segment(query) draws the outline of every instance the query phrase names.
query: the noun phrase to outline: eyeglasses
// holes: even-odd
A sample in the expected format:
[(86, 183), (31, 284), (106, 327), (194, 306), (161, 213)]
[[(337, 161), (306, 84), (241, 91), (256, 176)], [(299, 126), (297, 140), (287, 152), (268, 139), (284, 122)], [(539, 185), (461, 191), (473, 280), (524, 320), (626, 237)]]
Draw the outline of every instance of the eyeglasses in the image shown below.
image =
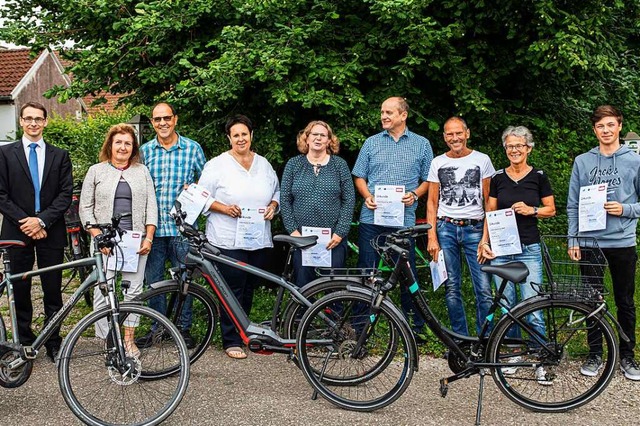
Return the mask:
[(505, 145), (505, 150), (508, 151), (513, 150), (517, 150), (519, 151), (523, 149), (528, 145), (525, 144), (516, 144), (512, 145)]
[(174, 116), (175, 115), (168, 115), (170, 116), (153, 117), (152, 120), (155, 123), (159, 123), (163, 121), (170, 122)]
[(40, 117), (21, 117), (22, 120), (28, 124), (30, 123), (34, 123), (39, 125), (44, 123), (45, 119), (46, 118)]
[(310, 136), (313, 138), (319, 138), (323, 139), (328, 138), (328, 135), (323, 133), (310, 133)]

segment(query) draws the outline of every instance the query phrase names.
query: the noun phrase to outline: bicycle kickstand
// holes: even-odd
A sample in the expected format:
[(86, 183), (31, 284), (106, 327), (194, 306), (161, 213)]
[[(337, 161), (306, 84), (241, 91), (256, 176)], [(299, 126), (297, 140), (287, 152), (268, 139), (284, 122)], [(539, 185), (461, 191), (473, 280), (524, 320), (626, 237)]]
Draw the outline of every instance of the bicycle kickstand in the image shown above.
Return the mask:
[(486, 373), (485, 369), (484, 368), (480, 368), (479, 374), (480, 378), (478, 398), (478, 402), (476, 416), (476, 420), (475, 424), (476, 426), (480, 426), (481, 422), (482, 406), (482, 400), (483, 394), (484, 380)]

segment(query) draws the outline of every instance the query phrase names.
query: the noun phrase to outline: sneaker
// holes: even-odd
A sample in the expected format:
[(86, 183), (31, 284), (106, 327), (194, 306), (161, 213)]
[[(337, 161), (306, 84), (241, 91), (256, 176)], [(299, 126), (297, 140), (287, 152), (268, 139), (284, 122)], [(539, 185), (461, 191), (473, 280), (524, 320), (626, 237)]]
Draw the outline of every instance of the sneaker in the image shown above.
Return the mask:
[(163, 339), (165, 339), (169, 337), (168, 333), (164, 333), (164, 329), (161, 327), (157, 327), (159, 328), (153, 329), (143, 336), (135, 339), (135, 344), (138, 348), (143, 349), (148, 348), (159, 342)]
[(625, 357), (620, 360), (620, 367), (626, 378), (632, 380), (636, 381), (640, 380), (640, 368), (638, 364), (633, 357)]
[(599, 371), (603, 364), (602, 361), (602, 357), (598, 355), (591, 355), (580, 368), (580, 373), (586, 376), (593, 377), (597, 375)]
[(196, 347), (196, 343), (190, 333), (190, 330), (181, 330), (180, 333), (182, 337), (185, 342), (187, 348), (189, 349), (193, 349)]
[(548, 376), (548, 374), (546, 370), (545, 370), (543, 366), (538, 366), (535, 371), (535, 376), (538, 383), (539, 384), (543, 386), (549, 386), (553, 384), (553, 383)]
[[(512, 375), (516, 373), (519, 367), (518, 366), (515, 366), (511, 367), (502, 367), (501, 370), (504, 375)], [(506, 363), (518, 363), (523, 361), (521, 360), (523, 360), (521, 356), (516, 356), (509, 358)]]

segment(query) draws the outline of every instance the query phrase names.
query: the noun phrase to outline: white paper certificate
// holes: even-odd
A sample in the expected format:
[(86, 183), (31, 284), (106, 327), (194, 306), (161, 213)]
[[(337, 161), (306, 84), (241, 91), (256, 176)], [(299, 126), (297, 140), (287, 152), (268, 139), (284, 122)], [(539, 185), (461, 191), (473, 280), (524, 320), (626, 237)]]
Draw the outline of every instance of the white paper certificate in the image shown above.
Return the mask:
[(141, 232), (127, 231), (123, 236), (116, 249), (112, 250), (112, 255), (108, 258), (107, 267), (110, 270), (126, 272), (137, 272), (138, 266), (139, 254), (137, 253), (140, 249), (143, 234)]
[(485, 213), (486, 217), (491, 245), (491, 249), (496, 256), (502, 256), (522, 253), (522, 249), (519, 236), (516, 219), (516, 215), (513, 209), (509, 208)]
[(444, 253), (441, 249), (438, 254), (438, 260), (430, 262), (431, 275), (432, 275), (433, 290), (436, 291), (448, 278), (444, 257)]
[(237, 220), (235, 244), (235, 247), (250, 249), (264, 248), (264, 236), (265, 224), (264, 215), (266, 211), (266, 207), (250, 208), (242, 207), (241, 216)]
[(393, 185), (375, 185), (375, 202), (378, 206), (374, 211), (374, 224), (385, 226), (400, 227), (404, 226), (404, 205), (402, 199), (405, 193), (405, 189), (404, 185), (397, 186)]
[(331, 259), (332, 261), (331, 251), (326, 249), (326, 247), (331, 238), (331, 228), (307, 227), (302, 226), (302, 235), (307, 236), (318, 235), (317, 244), (309, 248), (302, 250), (302, 266), (321, 267), (331, 267)]
[[(198, 217), (202, 212), (206, 203), (210, 196), (210, 193), (205, 188), (194, 183), (193, 183), (180, 193), (177, 199), (181, 204), (181, 210), (187, 213), (186, 222), (192, 225), (195, 223)], [(172, 207), (171, 214), (175, 213), (175, 207)]]
[(607, 195), (608, 183), (601, 183), (601, 184), (586, 186), (580, 188), (579, 205), (579, 232), (584, 232), (588, 231), (601, 230), (606, 228), (606, 211), (603, 204), (607, 201)]

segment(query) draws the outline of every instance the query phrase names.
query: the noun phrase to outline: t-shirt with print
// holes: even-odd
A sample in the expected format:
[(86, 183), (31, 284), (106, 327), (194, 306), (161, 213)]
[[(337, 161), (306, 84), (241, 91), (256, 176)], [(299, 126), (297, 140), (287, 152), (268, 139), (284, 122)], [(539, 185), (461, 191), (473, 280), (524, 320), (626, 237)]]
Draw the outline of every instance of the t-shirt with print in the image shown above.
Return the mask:
[[(523, 202), (527, 205), (537, 207), (541, 205), (541, 199), (553, 195), (550, 183), (546, 174), (541, 170), (533, 168), (528, 174), (518, 181), (512, 180), (503, 169), (497, 171), (491, 180), (489, 196), (497, 199), (497, 207), (499, 210), (509, 208), (516, 202)], [(540, 243), (540, 238), (539, 231), (537, 227), (537, 218), (531, 215), (524, 215), (516, 214), (516, 220), (521, 244), (527, 245), (531, 244)]]
[(482, 219), (484, 215), (482, 180), (490, 177), (496, 172), (490, 159), (487, 155), (474, 150), (469, 155), (459, 158), (451, 158), (445, 154), (435, 157), (431, 164), (428, 177), (428, 182), (435, 182), (440, 184), (439, 202), (437, 214), (438, 218), (444, 216), (461, 219)]

